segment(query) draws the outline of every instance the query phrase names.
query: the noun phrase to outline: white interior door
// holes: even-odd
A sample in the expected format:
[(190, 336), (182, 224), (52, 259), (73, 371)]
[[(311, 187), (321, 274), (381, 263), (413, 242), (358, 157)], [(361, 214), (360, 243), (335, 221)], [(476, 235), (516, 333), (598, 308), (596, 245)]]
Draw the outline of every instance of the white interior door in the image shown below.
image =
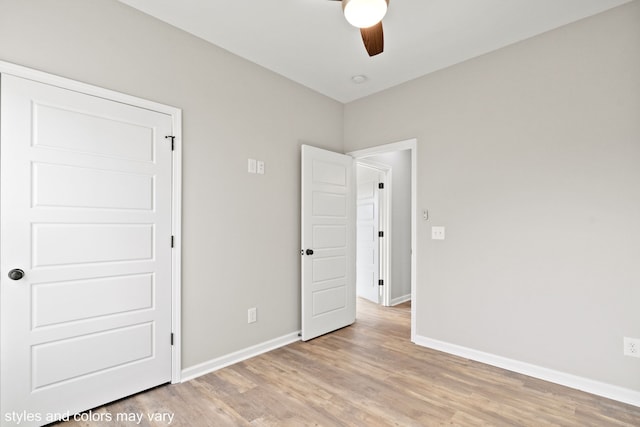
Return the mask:
[(301, 219), (302, 231), (302, 340), (308, 340), (351, 324), (355, 321), (355, 202), (353, 168), (353, 159), (348, 156), (308, 146), (302, 146), (302, 214)]
[(357, 272), (356, 276), (357, 290), (357, 295), (379, 304), (381, 295), (379, 282), (381, 278), (380, 265), (380, 240), (379, 233), (380, 229), (379, 208), (379, 183), (383, 182), (383, 172), (363, 164), (356, 163), (357, 191), (357, 218), (356, 222), (357, 236)]
[[(172, 134), (172, 120), (168, 115), (4, 74), (1, 78), (0, 189), (0, 285), (1, 393), (2, 425), (15, 425), (6, 414), (34, 414), (34, 420), (19, 425), (41, 425), (51, 421), (52, 414), (72, 414), (171, 381), (171, 145), (164, 137)], [(24, 277), (17, 280), (16, 269), (24, 270)], [(7, 276), (14, 269), (14, 281)]]

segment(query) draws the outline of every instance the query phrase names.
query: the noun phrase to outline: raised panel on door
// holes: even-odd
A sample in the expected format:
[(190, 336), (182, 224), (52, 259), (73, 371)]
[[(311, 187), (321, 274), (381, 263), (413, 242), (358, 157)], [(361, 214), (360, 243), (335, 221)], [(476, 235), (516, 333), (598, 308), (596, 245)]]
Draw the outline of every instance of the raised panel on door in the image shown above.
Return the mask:
[[(31, 294), (32, 330), (58, 324), (152, 309), (154, 302), (155, 277), (153, 273), (131, 275), (33, 284)], [(127, 294), (127, 299), (121, 296)]]
[[(24, 411), (40, 415), (81, 411), (171, 381), (171, 185), (172, 163), (171, 145), (164, 137), (172, 134), (172, 118), (166, 114), (8, 75), (1, 75), (0, 214), (0, 294), (1, 374), (1, 403), (3, 413)], [(8, 280), (7, 271), (20, 267), (26, 274), (21, 280)]]
[(32, 163), (33, 175), (33, 207), (46, 207), (98, 209), (126, 209), (148, 211), (152, 210), (155, 204), (153, 199), (155, 179), (153, 175), (137, 174), (83, 167), (37, 163)]

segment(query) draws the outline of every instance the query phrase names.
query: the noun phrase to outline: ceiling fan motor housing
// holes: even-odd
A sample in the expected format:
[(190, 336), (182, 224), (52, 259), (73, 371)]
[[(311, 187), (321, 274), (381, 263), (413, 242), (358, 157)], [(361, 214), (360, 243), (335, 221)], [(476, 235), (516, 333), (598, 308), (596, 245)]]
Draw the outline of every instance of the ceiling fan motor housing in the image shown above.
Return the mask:
[(358, 28), (368, 28), (373, 26), (380, 22), (387, 12), (388, 0), (342, 0), (342, 4), (343, 12), (347, 21), (352, 25)]

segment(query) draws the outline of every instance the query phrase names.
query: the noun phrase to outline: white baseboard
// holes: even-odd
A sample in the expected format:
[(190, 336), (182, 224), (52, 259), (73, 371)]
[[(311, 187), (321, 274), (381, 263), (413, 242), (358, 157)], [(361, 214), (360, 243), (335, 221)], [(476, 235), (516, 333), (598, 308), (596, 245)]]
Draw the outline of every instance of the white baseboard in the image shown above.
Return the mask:
[(295, 342), (300, 340), (299, 332), (293, 332), (293, 333), (276, 338), (229, 354), (182, 370), (181, 375), (181, 383), (220, 369), (275, 349)]
[(419, 345), (501, 368), (536, 378), (569, 387), (614, 400), (640, 407), (640, 392), (574, 375), (507, 358), (457, 345), (417, 335), (414, 342)]
[(394, 306), (411, 300), (411, 294), (407, 294), (396, 298), (391, 299), (390, 304), (392, 306)]

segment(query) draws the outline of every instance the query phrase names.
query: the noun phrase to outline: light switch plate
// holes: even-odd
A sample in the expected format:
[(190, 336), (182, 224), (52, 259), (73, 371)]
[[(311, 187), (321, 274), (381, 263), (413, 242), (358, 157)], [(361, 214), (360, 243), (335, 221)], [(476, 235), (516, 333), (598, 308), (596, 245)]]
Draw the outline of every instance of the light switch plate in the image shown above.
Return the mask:
[(432, 229), (432, 239), (435, 240), (444, 240), (445, 238), (445, 227), (443, 226), (433, 226)]
[(257, 308), (253, 307), (248, 309), (248, 323), (255, 323), (257, 320)]
[(248, 171), (249, 173), (253, 173), (255, 174), (257, 170), (257, 163), (255, 159), (248, 159)]

